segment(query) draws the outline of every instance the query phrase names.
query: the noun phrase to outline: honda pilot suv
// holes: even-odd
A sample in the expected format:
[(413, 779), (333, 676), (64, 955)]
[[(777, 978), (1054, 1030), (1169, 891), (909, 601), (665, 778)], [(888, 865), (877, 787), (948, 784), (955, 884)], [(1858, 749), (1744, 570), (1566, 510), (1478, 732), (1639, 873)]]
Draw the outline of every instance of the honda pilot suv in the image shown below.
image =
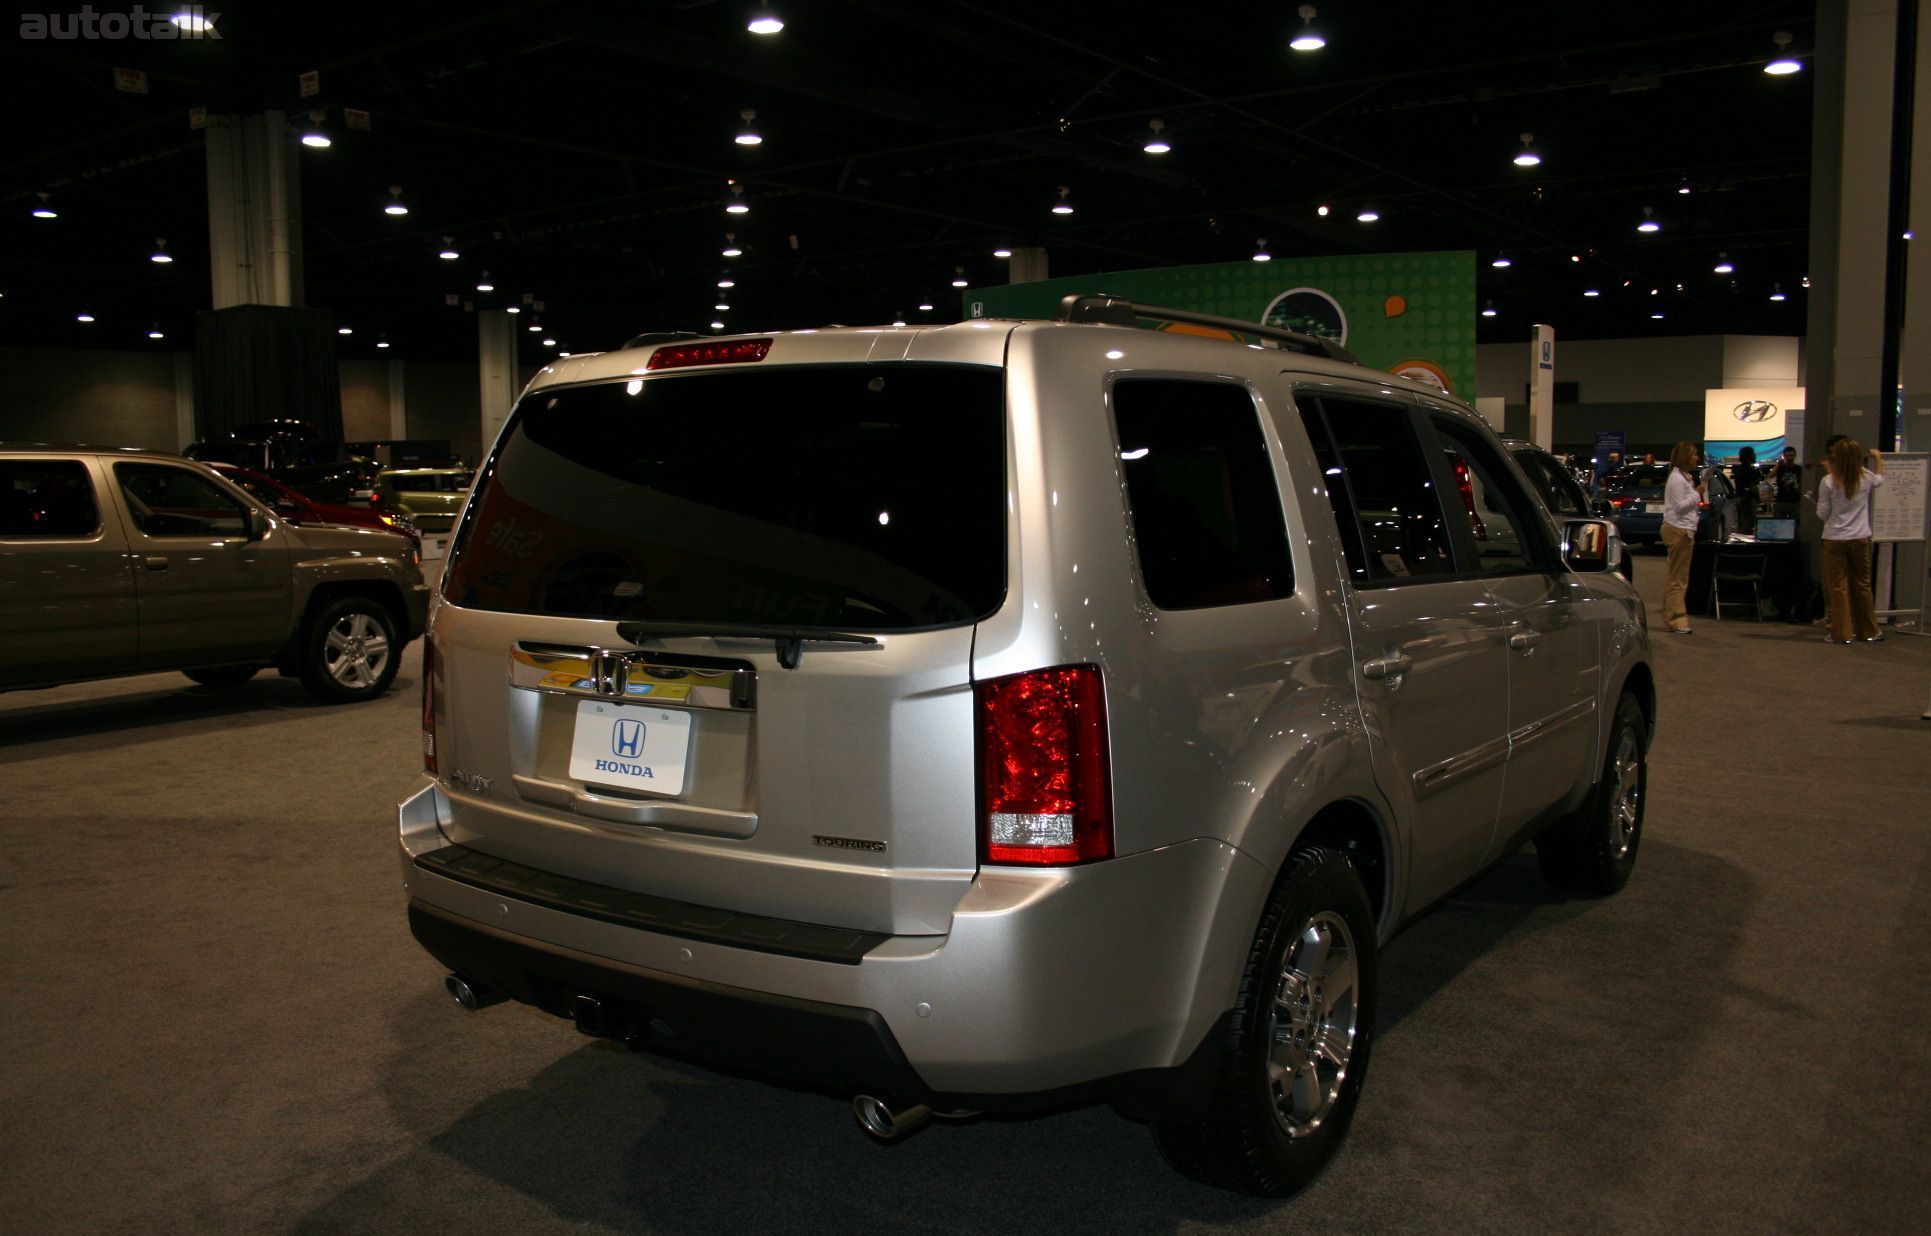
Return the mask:
[[(1532, 837), (1545, 872), (1564, 888), (1603, 895), (1624, 885), (1638, 853), (1655, 698), (1642, 605), (1614, 567), (1619, 544), (1603, 521), (1553, 522), (1491, 430), (1443, 392), (1361, 367), (1336, 346), (1278, 329), (1098, 298), (1069, 298), (1055, 321), (975, 321), (929, 329), (836, 329), (640, 346), (546, 366), (507, 419), (454, 536), (426, 647), (422, 748), (433, 781), (399, 807), (400, 855), (411, 928), (468, 1009), (513, 999), (638, 1046), (849, 1095), (869, 1131), (892, 1137), (936, 1116), (1105, 1100), (1148, 1121), (1173, 1166), (1224, 1188), (1278, 1196), (1308, 1183), (1345, 1135), (1375, 1045), (1377, 952), (1401, 924)], [(1141, 319), (1187, 322), (1226, 337), (1136, 328)]]

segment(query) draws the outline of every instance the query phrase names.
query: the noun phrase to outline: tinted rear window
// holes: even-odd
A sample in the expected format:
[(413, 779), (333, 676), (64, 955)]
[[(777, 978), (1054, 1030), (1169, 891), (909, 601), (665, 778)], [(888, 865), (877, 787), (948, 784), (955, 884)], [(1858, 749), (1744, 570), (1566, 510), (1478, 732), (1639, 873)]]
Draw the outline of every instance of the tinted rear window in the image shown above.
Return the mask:
[(1646, 464), (1632, 468), (1625, 473), (1622, 481), (1623, 487), (1636, 488), (1663, 487), (1667, 482), (1670, 466), (1666, 464)]
[(902, 631), (973, 622), (996, 611), (1005, 593), (1005, 444), (1002, 370), (973, 367), (899, 365), (728, 371), (535, 392), (518, 406), (497, 457), (484, 475), (449, 568), (445, 595), (471, 608), (592, 618)]

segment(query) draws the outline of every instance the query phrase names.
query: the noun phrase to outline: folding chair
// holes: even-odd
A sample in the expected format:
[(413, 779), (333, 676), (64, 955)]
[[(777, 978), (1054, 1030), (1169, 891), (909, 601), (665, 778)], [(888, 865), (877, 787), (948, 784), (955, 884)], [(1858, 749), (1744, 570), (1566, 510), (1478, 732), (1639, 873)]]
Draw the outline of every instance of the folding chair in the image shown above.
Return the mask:
[[(1712, 569), (1710, 601), (1710, 613), (1721, 621), (1723, 606), (1748, 604), (1753, 607), (1756, 621), (1764, 621), (1763, 590), (1768, 561), (1761, 553), (1743, 552), (1721, 548), (1717, 552)], [(1748, 587), (1749, 600), (1725, 600), (1725, 585), (1730, 585), (1733, 592)]]

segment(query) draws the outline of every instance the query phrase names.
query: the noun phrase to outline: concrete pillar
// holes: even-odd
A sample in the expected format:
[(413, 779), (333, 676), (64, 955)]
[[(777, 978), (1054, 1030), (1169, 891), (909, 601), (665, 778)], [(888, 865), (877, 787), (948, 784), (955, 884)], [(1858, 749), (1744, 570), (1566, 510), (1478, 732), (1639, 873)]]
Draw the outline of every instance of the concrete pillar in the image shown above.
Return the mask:
[[(480, 429), (481, 451), (487, 455), (518, 393), (516, 317), (498, 308), (477, 311), (479, 355)], [(481, 464), (481, 458), (470, 462)]]
[(388, 436), (393, 440), (407, 439), (407, 415), (406, 411), (404, 362), (398, 358), (392, 358), (387, 362), (388, 412)]
[(1009, 283), (1015, 284), (1045, 280), (1050, 277), (1048, 271), (1048, 252), (1042, 247), (1016, 248), (1009, 260)]
[(1552, 325), (1536, 324), (1532, 327), (1529, 393), (1529, 419), (1530, 441), (1545, 450), (1551, 450), (1553, 441), (1554, 346), (1555, 333)]
[(294, 143), (283, 112), (271, 111), (253, 116), (210, 116), (207, 131), (207, 182), (213, 309), (242, 305), (303, 306), (299, 167), (294, 157)]
[(176, 352), (174, 356), (174, 387), (178, 444), (175, 449), (182, 450), (196, 440), (196, 426), (193, 378), (195, 357), (193, 352)]

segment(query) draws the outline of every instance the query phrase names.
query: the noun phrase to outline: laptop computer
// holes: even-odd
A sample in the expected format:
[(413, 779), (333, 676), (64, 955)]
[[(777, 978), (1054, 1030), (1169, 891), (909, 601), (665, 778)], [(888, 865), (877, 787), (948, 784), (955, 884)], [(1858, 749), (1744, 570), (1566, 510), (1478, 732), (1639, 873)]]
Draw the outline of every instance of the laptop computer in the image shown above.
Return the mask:
[(1769, 519), (1759, 518), (1756, 523), (1756, 539), (1760, 542), (1795, 541), (1797, 521), (1793, 519)]

